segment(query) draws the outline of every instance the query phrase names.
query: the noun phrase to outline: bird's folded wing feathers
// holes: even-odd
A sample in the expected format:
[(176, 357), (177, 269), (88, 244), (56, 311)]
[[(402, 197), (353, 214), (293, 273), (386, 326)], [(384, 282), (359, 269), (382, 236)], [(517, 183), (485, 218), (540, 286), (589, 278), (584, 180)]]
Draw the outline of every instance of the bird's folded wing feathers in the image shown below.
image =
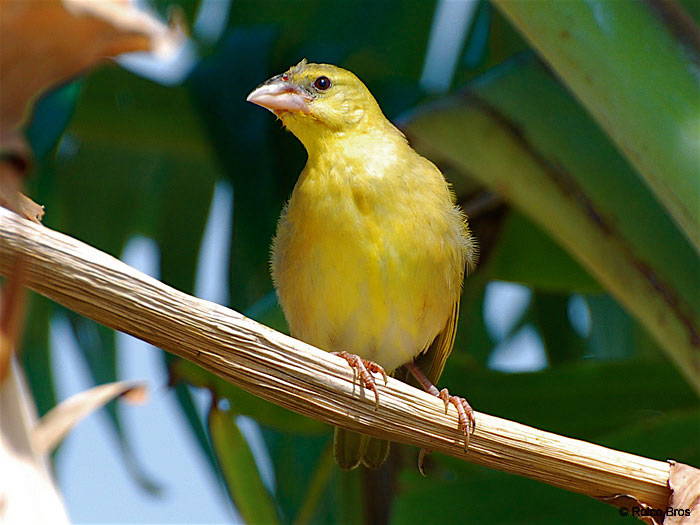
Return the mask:
[(420, 355), (415, 361), (417, 366), (425, 373), (427, 377), (433, 384), (437, 384), (445, 366), (447, 360), (453, 349), (456, 333), (460, 302), (458, 298), (455, 302), (450, 316), (444, 328), (436, 337), (425, 352)]

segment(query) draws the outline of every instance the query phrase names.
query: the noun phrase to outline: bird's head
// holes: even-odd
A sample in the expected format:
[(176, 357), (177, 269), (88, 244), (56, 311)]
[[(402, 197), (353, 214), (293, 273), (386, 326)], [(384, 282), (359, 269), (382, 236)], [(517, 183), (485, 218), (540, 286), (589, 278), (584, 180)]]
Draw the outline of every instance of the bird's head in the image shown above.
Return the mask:
[(333, 65), (309, 63), (304, 60), (284, 73), (271, 78), (259, 86), (246, 99), (271, 111), (281, 119), (286, 127), (300, 139), (308, 149), (312, 142), (332, 134), (343, 134), (377, 121), (378, 116), (384, 119), (379, 106), (367, 88), (353, 73)]

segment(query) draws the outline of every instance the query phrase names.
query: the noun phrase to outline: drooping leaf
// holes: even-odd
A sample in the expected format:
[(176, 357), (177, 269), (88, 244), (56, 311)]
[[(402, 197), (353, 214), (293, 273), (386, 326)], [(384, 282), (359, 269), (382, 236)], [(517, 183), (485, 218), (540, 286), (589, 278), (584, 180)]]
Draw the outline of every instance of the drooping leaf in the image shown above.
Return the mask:
[(81, 87), (80, 79), (72, 82), (47, 93), (37, 101), (30, 121), (26, 131), (27, 138), (35, 156), (40, 158), (44, 157), (55, 147), (72, 117)]
[(105, 404), (119, 397), (136, 402), (142, 402), (146, 394), (145, 385), (135, 382), (119, 382), (100, 385), (74, 395), (63, 401), (42, 417), (32, 431), (32, 442), (35, 451), (40, 454), (47, 454), (54, 450), (72, 428), (80, 421)]
[[(118, 379), (115, 332), (110, 329), (91, 320), (80, 316), (69, 310), (63, 309), (83, 359), (88, 369), (92, 381), (95, 385), (112, 384), (117, 383)], [(136, 482), (145, 490), (154, 494), (160, 492), (160, 486), (149, 475), (136, 457), (132, 444), (125, 431), (118, 405), (112, 401), (103, 406), (111, 427), (115, 434), (123, 460), (124, 466)]]
[(279, 522), (274, 500), (262, 482), (253, 454), (246, 440), (233, 419), (231, 414), (213, 405), (209, 413), (209, 426), (213, 445), (226, 481), (232, 499), (244, 520), (248, 523), (274, 524)]
[[(139, 6), (123, 2), (93, 2), (82, 0), (55, 0), (47, 2), (4, 2), (0, 30), (4, 38), (3, 45), (0, 49), (0, 75), (3, 80), (3, 88), (0, 92), (0, 151), (2, 155), (0, 166), (0, 204), (38, 223), (44, 214), (42, 208), (22, 193), (22, 181), (30, 164), (31, 156), (21, 129), (30, 116), (33, 102), (43, 92), (67, 81), (76, 75), (95, 66), (107, 58), (133, 51), (160, 51), (165, 55), (173, 53), (181, 44), (184, 36), (181, 28), (174, 26), (168, 27), (160, 20), (141, 10)], [(59, 120), (50, 124), (54, 128), (53, 136), (64, 124)]]
[[(209, 464), (212, 471), (223, 485), (223, 478), (221, 470), (218, 464), (207, 433), (205, 425), (195, 405), (188, 385), (180, 383), (172, 387), (179, 407), (193, 434), (202, 453)], [(163, 352), (164, 361), (169, 361), (167, 358), (170, 354)]]
[[(324, 425), (326, 432), (322, 435), (312, 437), (266, 429), (265, 428), (263, 434), (275, 472), (276, 484), (276, 497), (284, 516), (286, 520), (292, 521), (298, 514), (303, 504), (303, 499), (308, 492), (308, 484), (330, 441), (330, 427)], [(303, 484), (298, 480), (304, 480)]]
[(294, 525), (308, 525), (319, 512), (319, 507), (323, 502), (323, 497), (328, 491), (329, 483), (336, 468), (330, 442), (319, 458), (318, 463), (312, 476), (309, 480), (306, 494), (301, 500), (303, 504), (294, 521)]
[(38, 414), (42, 416), (56, 405), (56, 396), (49, 344), (49, 322), (53, 310), (51, 302), (47, 299), (37, 294), (29, 294), (29, 302), (28, 315), (21, 347), (20, 355), (25, 374), (33, 395)]

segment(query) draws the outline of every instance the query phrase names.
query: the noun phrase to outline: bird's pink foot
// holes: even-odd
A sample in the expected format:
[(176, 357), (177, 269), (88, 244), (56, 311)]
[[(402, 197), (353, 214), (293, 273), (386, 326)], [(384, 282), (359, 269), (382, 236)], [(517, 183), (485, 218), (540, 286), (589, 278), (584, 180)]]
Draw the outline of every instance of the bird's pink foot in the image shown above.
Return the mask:
[[(476, 424), (473, 410), (465, 398), (450, 395), (447, 389), (438, 390), (415, 363), (408, 363), (405, 366), (416, 379), (421, 384), (425, 391), (443, 400), (446, 414), (450, 404), (454, 405), (458, 414), (458, 428), (463, 432), (465, 439), (465, 451), (468, 449), (470, 436), (474, 432)], [(419, 468), (422, 468), (422, 460)]]
[(445, 413), (447, 413), (450, 404), (454, 405), (458, 414), (458, 422), (459, 428), (463, 433), (465, 437), (465, 444), (464, 449), (467, 450), (469, 445), (470, 435), (474, 432), (476, 423), (475, 421), (474, 412), (467, 400), (461, 397), (450, 395), (448, 389), (445, 388), (440, 391), (437, 397), (443, 400), (445, 405)]
[(381, 374), (384, 380), (385, 386), (388, 381), (387, 374), (381, 366), (371, 361), (362, 358), (357, 355), (342, 351), (340, 352), (332, 352), (333, 354), (346, 360), (351, 367), (357, 371), (363, 386), (373, 392), (375, 396), (375, 407), (378, 408), (379, 396), (374, 378), (372, 374), (377, 373)]

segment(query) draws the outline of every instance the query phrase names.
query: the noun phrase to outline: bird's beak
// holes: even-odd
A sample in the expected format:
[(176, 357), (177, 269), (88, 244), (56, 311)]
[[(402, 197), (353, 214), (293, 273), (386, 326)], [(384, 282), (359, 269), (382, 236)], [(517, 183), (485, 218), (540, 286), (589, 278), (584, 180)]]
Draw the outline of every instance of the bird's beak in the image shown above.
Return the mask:
[(312, 100), (311, 96), (302, 89), (295, 85), (284, 79), (280, 76), (272, 78), (261, 85), (249, 94), (246, 100), (265, 108), (278, 115), (283, 112), (300, 112), (306, 114), (310, 113), (310, 109), (308, 103)]

